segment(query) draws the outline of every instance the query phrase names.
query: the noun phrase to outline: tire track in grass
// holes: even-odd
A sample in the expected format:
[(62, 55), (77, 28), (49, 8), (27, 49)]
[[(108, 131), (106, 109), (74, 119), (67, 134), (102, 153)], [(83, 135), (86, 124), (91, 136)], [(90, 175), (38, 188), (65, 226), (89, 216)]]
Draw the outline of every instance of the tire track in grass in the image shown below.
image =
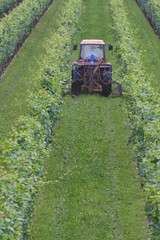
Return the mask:
[[(46, 162), (46, 175), (49, 183), (44, 186), (38, 197), (34, 215), (31, 226), (31, 230), (30, 239), (49, 240), (53, 239), (60, 240), (65, 239), (82, 240), (95, 239), (100, 240), (104, 239), (129, 240), (144, 240), (148, 239), (149, 235), (144, 209), (144, 205), (138, 172), (131, 147), (127, 145), (127, 140), (130, 133), (128, 120), (125, 108), (124, 98), (114, 98), (108, 99), (96, 94), (90, 95), (83, 94), (75, 99), (73, 99), (69, 96), (65, 97), (65, 104), (62, 116), (62, 120), (58, 122), (54, 130), (55, 134), (50, 156)], [(82, 29), (81, 34), (76, 36), (75, 42), (79, 42), (83, 39), (92, 38), (97, 38), (102, 39), (109, 43), (113, 42), (111, 28), (112, 24), (109, 11), (108, 1), (104, 0), (97, 1), (89, 0), (83, 2), (83, 12), (80, 25)], [(116, 69), (115, 56), (112, 52), (109, 57), (113, 63), (113, 68)], [(75, 51), (71, 62), (77, 59), (78, 51)], [(114, 72), (114, 78), (118, 79), (118, 74)]]

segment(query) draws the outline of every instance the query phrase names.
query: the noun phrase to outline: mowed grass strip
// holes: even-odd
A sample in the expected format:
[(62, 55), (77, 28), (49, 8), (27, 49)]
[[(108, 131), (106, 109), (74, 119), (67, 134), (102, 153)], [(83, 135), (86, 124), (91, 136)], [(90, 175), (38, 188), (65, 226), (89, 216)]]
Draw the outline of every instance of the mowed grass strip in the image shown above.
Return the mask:
[[(51, 147), (50, 157), (45, 161), (46, 177), (49, 182), (42, 189), (38, 197), (33, 219), (31, 225), (30, 240), (51, 240), (73, 240), (91, 240), (95, 239), (100, 240), (104, 239), (115, 240), (145, 240), (149, 238), (149, 233), (144, 209), (145, 205), (143, 198), (143, 193), (140, 185), (140, 181), (132, 147), (127, 145), (128, 138), (130, 134), (125, 102), (123, 97), (111, 98), (105, 98), (97, 94), (82, 94), (73, 100), (69, 95), (64, 98), (65, 103), (61, 118), (54, 129), (54, 142)], [(80, 24), (81, 28), (81, 33), (76, 36), (75, 42), (79, 42), (83, 39), (102, 39), (108, 43), (113, 43), (112, 24), (108, 1), (104, 0), (96, 1), (93, 0), (83, 1), (83, 11)], [(115, 60), (115, 55), (113, 52), (109, 54), (109, 59), (113, 64), (113, 69), (117, 68)], [(78, 58), (78, 51), (74, 51), (72, 62)], [(114, 71), (114, 77), (118, 82), (118, 73)]]
[(7, 137), (12, 127), (15, 126), (17, 120), (21, 115), (25, 115), (27, 112), (27, 104), (26, 100), (28, 97), (29, 93), (33, 91), (36, 87), (36, 82), (33, 82), (34, 77), (37, 75), (40, 67), (38, 62), (45, 52), (44, 44), (46, 40), (57, 27), (61, 11), (63, 0), (55, 0), (50, 7), (46, 13), (42, 18), (35, 28), (33, 29), (32, 33), (6, 70), (4, 74), (0, 79), (0, 140), (1, 141)]
[(125, 240), (134, 239), (138, 240), (147, 239), (148, 233), (144, 210), (144, 205), (137, 168), (133, 158), (131, 149), (127, 144), (127, 139), (129, 135), (127, 118), (123, 98), (116, 99), (107, 99), (98, 95), (83, 95), (73, 100), (69, 95), (65, 100), (66, 102), (61, 121), (55, 126), (55, 139), (50, 156), (46, 163), (47, 180), (51, 182), (44, 186), (38, 198), (35, 215), (32, 224), (32, 230), (30, 239), (49, 240), (54, 239), (58, 240), (67, 239), (79, 240), (108, 239)]
[(152, 86), (158, 91), (160, 91), (160, 86), (159, 82), (160, 76), (159, 65), (160, 67), (160, 41), (158, 37), (148, 22), (141, 10), (138, 6), (136, 2), (137, 1), (129, 0), (124, 0), (124, 4), (128, 12), (128, 16), (127, 16), (130, 23), (134, 30), (136, 28), (135, 34), (136, 34), (138, 45), (139, 43), (139, 50), (140, 48), (143, 52), (142, 57), (144, 67), (146, 72), (149, 76), (149, 80)]

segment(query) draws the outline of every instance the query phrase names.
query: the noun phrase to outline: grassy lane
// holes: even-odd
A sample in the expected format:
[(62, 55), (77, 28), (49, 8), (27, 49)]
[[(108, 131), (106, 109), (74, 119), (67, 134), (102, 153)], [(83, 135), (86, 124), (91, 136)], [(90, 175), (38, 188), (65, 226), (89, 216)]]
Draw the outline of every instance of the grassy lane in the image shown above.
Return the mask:
[(48, 240), (54, 239), (58, 240), (67, 239), (79, 240), (108, 239), (121, 239), (122, 240), (127, 239), (146, 240), (148, 235), (144, 213), (143, 209), (142, 192), (140, 188), (140, 180), (138, 176), (136, 165), (133, 159), (130, 147), (126, 145), (127, 138), (129, 133), (128, 128), (128, 124), (123, 99), (108, 99), (95, 95), (83, 95), (78, 98), (72, 100), (69, 95), (66, 99), (65, 109), (62, 116), (62, 120), (58, 123), (55, 129), (55, 142), (53, 146), (53, 150), (47, 162), (47, 179), (53, 183), (46, 185), (40, 195), (38, 200), (32, 235), (31, 239)]
[(45, 52), (43, 45), (46, 39), (50, 36), (51, 32), (57, 27), (58, 20), (60, 15), (60, 11), (63, 0), (56, 0), (50, 7), (46, 14), (42, 18), (39, 24), (36, 26), (31, 35), (26, 41), (25, 43), (6, 71), (4, 75), (0, 79), (0, 126), (0, 141), (6, 138), (12, 126), (14, 126), (19, 116), (26, 114), (27, 110), (27, 106), (26, 100), (30, 91), (31, 91), (37, 86), (33, 81), (33, 77), (38, 73), (39, 67), (37, 59)]
[(159, 69), (160, 63), (160, 41), (159, 39), (154, 32), (150, 25), (146, 19), (138, 6), (135, 1), (131, 0), (124, 0), (124, 2), (128, 12), (128, 17), (129, 21), (133, 27), (134, 29), (136, 26), (137, 36), (137, 40), (141, 49), (143, 50), (143, 60), (145, 68), (145, 71), (151, 76), (150, 80), (151, 84), (155, 89), (159, 91), (160, 89), (159, 78), (160, 80), (160, 73)]
[[(138, 172), (131, 147), (127, 145), (127, 141), (129, 134), (128, 120), (126, 112), (126, 107), (123, 98), (114, 98), (108, 99), (96, 94), (92, 95), (87, 95), (83, 94), (75, 99), (73, 99), (69, 96), (65, 97), (65, 104), (62, 116), (62, 120), (58, 122), (55, 128), (54, 144), (51, 147), (51, 153), (46, 162), (46, 175), (49, 183), (45, 185), (39, 195), (35, 209), (34, 217), (31, 226), (30, 240), (35, 240), (70, 240), (93, 240), (95, 239), (100, 240), (105, 239), (112, 240), (148, 240), (149, 234), (144, 211), (144, 205)], [(77, 37), (75, 41), (79, 42), (85, 38), (96, 38), (103, 39), (109, 43), (113, 43), (111, 26), (110, 9), (107, 1), (103, 0), (95, 1), (93, 0), (83, 1), (83, 12), (80, 25), (83, 31)], [(116, 66), (114, 53), (110, 53), (109, 60), (113, 63), (113, 67), (116, 71)], [(76, 60), (79, 51), (75, 51), (72, 60)], [(114, 78), (118, 80), (118, 75), (115, 70)]]

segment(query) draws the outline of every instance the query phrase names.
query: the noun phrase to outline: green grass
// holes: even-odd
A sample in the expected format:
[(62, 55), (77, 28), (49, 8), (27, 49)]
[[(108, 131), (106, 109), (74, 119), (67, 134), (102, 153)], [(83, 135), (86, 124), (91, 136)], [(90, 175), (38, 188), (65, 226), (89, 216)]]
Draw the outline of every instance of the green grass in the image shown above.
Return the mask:
[(158, 37), (156, 35), (146, 19), (138, 6), (135, 1), (131, 0), (124, 0), (124, 2), (128, 12), (128, 18), (134, 30), (134, 28), (136, 28), (136, 32), (137, 40), (139, 44), (139, 48), (142, 49), (143, 53), (143, 65), (145, 66), (145, 70), (149, 75), (150, 76), (149, 81), (151, 82), (151, 86), (153, 86), (158, 92), (160, 89), (160, 83), (159, 85), (160, 73), (159, 69), (160, 63), (160, 41)]
[[(144, 208), (143, 192), (140, 186), (140, 181), (132, 147), (127, 145), (127, 141), (130, 134), (125, 102), (123, 97), (111, 98), (104, 98), (97, 94), (83, 94), (73, 100), (69, 95), (64, 98), (65, 103), (61, 121), (59, 121), (54, 129), (54, 142), (51, 147), (50, 157), (46, 161), (46, 176), (49, 183), (44, 186), (39, 194), (35, 208), (34, 215), (31, 225), (30, 240), (65, 240), (93, 240), (95, 239), (100, 240), (105, 239), (112, 240), (148, 240), (149, 234)], [(82, 39), (93, 38), (102, 39), (111, 44), (113, 43), (112, 23), (108, 1), (104, 0), (95, 1), (93, 0), (83, 1), (83, 10), (80, 24), (81, 28), (81, 34), (77, 35), (75, 40), (78, 44)], [(114, 75), (115, 80), (118, 80), (117, 66), (114, 52), (108, 53), (108, 60), (113, 63)], [(78, 56), (78, 50), (74, 52), (71, 62), (76, 60)]]
[(12, 127), (15, 126), (18, 117), (27, 113), (27, 104), (26, 100), (28, 97), (29, 93), (35, 89), (36, 85), (33, 81), (33, 76), (37, 75), (39, 70), (39, 66), (38, 61), (45, 52), (44, 45), (45, 40), (50, 36), (51, 32), (57, 28), (58, 20), (60, 16), (62, 0), (56, 0), (50, 7), (46, 14), (42, 18), (39, 24), (33, 29), (32, 33), (23, 46), (17, 55), (13, 60), (3, 75), (0, 80), (0, 113), (0, 141), (6, 138), (9, 134)]
[(47, 179), (52, 182), (45, 186), (39, 196), (36, 206), (36, 212), (32, 226), (32, 233), (30, 239), (46, 240), (57, 239), (55, 240), (69, 239), (78, 240), (99, 239), (97, 240), (107, 239), (111, 240), (126, 239), (146, 240), (148, 235), (147, 226), (144, 211), (144, 205), (137, 168), (133, 158), (131, 147), (126, 145), (129, 134), (127, 117), (123, 98), (106, 99), (98, 95), (82, 95), (74, 100), (69, 96), (65, 98), (65, 105), (61, 121), (57, 123), (55, 130), (55, 139), (50, 156), (46, 163)]

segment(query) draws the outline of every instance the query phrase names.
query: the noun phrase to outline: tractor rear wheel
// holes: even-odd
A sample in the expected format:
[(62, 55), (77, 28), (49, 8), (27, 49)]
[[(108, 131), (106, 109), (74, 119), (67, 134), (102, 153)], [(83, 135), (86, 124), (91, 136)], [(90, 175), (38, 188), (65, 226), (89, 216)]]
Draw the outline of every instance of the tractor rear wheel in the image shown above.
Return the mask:
[(72, 70), (72, 81), (79, 80), (80, 82), (82, 74), (82, 69), (80, 68), (76, 68)]
[(111, 88), (111, 84), (102, 84), (102, 95), (106, 97), (107, 97), (111, 94), (112, 90)]
[(77, 81), (73, 82), (72, 83), (71, 90), (71, 94), (76, 96), (80, 94), (81, 88), (81, 84)]
[(72, 70), (72, 78), (71, 93), (73, 95), (79, 95), (81, 90), (82, 82), (81, 83), (82, 79), (81, 81), (82, 73), (82, 69), (80, 68), (76, 68)]
[(104, 70), (102, 74), (102, 95), (107, 97), (111, 94), (112, 90), (112, 84), (110, 83), (112, 80), (112, 73), (110, 71), (106, 70)]

